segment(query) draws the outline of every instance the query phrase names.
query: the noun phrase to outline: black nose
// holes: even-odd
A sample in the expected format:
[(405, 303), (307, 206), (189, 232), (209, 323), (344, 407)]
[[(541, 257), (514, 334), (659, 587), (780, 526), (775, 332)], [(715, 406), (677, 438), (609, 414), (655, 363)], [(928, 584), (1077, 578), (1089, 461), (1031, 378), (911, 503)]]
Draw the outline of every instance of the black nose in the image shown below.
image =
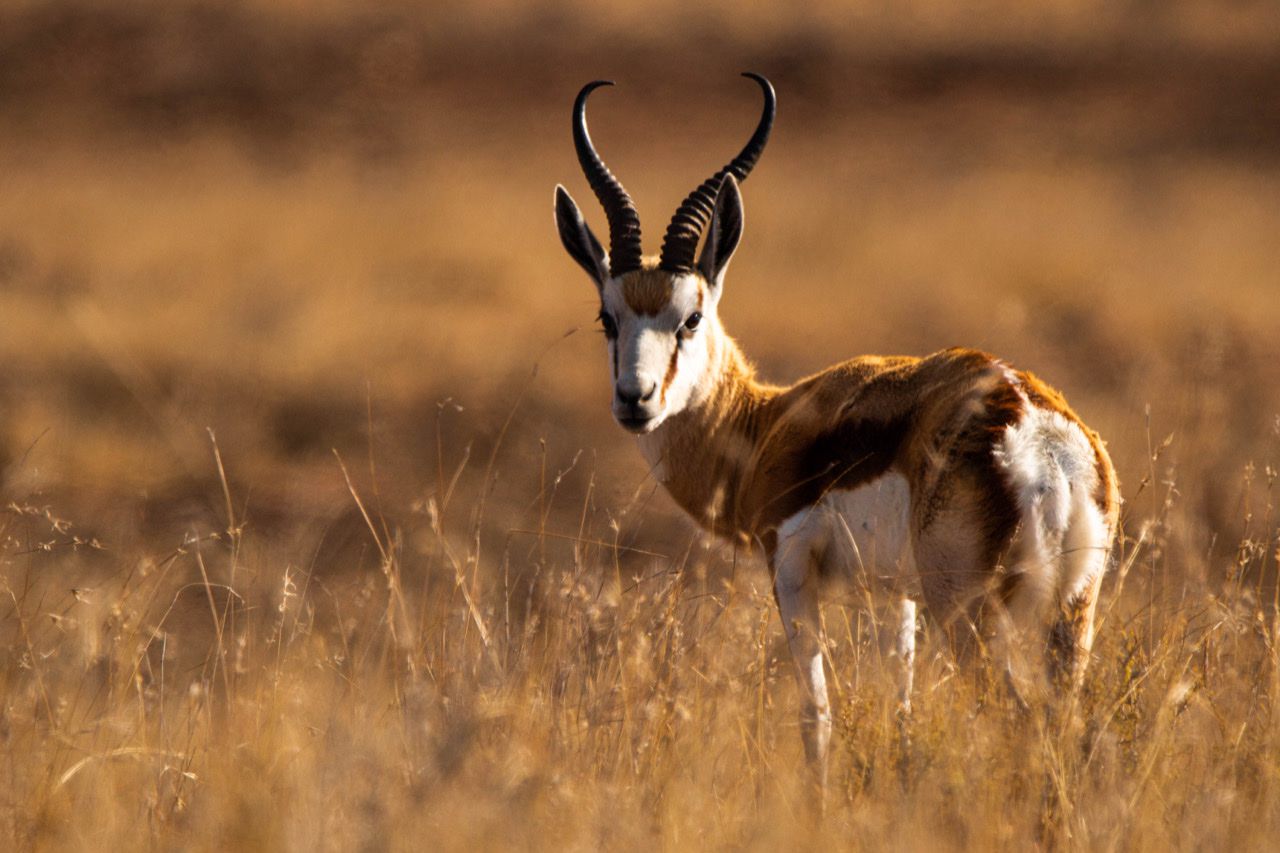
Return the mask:
[(640, 403), (649, 401), (653, 396), (656, 390), (656, 382), (643, 392), (629, 389), (625, 389), (620, 386), (616, 387), (615, 392), (618, 400), (623, 404), (634, 407)]

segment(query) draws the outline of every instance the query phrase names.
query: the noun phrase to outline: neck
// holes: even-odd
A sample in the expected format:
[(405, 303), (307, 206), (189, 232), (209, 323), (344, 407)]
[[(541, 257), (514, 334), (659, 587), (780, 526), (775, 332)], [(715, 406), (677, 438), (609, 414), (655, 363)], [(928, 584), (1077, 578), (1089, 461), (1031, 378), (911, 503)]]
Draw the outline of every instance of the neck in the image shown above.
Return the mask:
[(738, 497), (754, 463), (755, 449), (767, 415), (767, 403), (780, 390), (756, 381), (754, 369), (728, 334), (720, 333), (712, 343), (710, 374), (716, 378), (707, 391), (649, 435), (640, 438), (640, 448), (652, 466), (654, 477), (663, 485), (682, 509), (709, 531), (723, 535), (750, 534), (746, 520), (739, 517)]

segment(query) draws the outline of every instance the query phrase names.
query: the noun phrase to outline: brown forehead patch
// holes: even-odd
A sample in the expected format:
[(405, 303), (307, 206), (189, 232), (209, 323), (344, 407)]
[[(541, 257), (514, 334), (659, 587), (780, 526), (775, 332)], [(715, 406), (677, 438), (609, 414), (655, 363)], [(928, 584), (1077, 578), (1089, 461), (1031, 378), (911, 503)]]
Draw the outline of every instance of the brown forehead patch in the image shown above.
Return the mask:
[(639, 315), (656, 315), (669, 305), (673, 294), (672, 274), (658, 270), (645, 269), (630, 273), (624, 277), (622, 284), (623, 295), (629, 307)]

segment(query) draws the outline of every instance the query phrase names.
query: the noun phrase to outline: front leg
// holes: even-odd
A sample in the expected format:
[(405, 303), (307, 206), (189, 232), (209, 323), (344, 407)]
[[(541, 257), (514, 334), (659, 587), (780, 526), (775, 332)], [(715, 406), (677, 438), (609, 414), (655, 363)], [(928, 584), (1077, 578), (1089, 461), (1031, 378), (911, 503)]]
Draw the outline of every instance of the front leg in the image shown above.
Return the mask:
[(826, 785), (829, 746), (832, 722), (822, 658), (822, 645), (820, 633), (818, 566), (809, 544), (797, 536), (779, 542), (773, 557), (775, 594), (781, 619), (795, 664), (801, 696), (800, 725), (807, 760), (817, 792), (819, 811)]
[(905, 718), (910, 716), (912, 708), (912, 693), (914, 677), (914, 668), (916, 649), (916, 635), (918, 626), (917, 607), (915, 600), (904, 595), (899, 601), (898, 620), (898, 627), (895, 646), (895, 652), (899, 660), (900, 669), (899, 676), (899, 712), (901, 717)]
[(904, 789), (908, 789), (910, 784), (911, 731), (910, 722), (912, 707), (912, 694), (916, 648), (916, 634), (918, 626), (917, 607), (914, 599), (903, 595), (899, 602), (897, 631), (895, 651), (899, 664), (899, 701), (896, 715), (899, 739), (899, 755), (898, 768), (900, 780)]

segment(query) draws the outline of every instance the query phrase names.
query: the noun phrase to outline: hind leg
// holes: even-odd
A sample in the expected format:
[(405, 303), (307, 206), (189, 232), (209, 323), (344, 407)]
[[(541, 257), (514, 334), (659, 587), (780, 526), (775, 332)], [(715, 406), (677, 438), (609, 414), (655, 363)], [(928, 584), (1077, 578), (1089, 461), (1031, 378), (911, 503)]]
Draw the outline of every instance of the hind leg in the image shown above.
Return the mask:
[[(915, 537), (915, 553), (926, 604), (938, 622), (954, 654), (960, 659), (987, 658), (1014, 704), (1023, 712), (1029, 708), (1015, 665), (1020, 657), (1018, 639), (1036, 610), (1038, 587), (1026, 573), (1025, 560), (1013, 559), (1014, 570), (1001, 571), (989, 556), (991, 548), (981, 535), (982, 526), (974, 512), (956, 507), (938, 515), (934, 523)], [(1009, 544), (1010, 549), (1022, 554), (1022, 548)]]
[(1019, 708), (1027, 706), (1013, 676), (1013, 660), (1016, 647), (1015, 625), (1005, 598), (1015, 585), (1001, 586), (986, 555), (989, 549), (981, 534), (982, 526), (976, 514), (964, 508), (978, 502), (957, 500), (955, 506), (937, 514), (927, 528), (915, 532), (914, 554), (926, 605), (937, 623), (953, 654), (961, 660), (989, 656)]
[(1048, 649), (1048, 671), (1052, 683), (1064, 695), (1075, 693), (1081, 686), (1088, 663), (1094, 637), (1096, 609), (1102, 577), (1100, 572), (1069, 593), (1060, 603), (1059, 611), (1050, 630)]
[(1048, 637), (1048, 670), (1051, 681), (1063, 694), (1073, 694), (1082, 683), (1094, 639), (1096, 610), (1101, 584), (1110, 550), (1111, 534), (1097, 509), (1079, 495), (1073, 514), (1072, 524), (1063, 541), (1062, 575), (1058, 596), (1058, 610)]

